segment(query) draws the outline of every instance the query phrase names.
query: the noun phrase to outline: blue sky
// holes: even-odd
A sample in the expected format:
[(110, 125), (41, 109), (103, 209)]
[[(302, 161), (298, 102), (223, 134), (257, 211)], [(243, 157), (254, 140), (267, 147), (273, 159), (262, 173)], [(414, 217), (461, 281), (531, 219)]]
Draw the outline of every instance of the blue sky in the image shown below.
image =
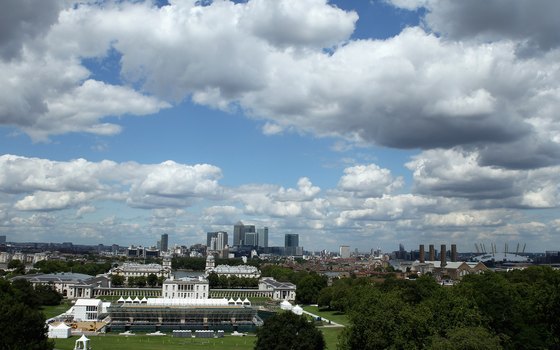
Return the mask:
[(403, 243), (409, 250), (420, 244), (458, 244), (460, 251), (474, 250), (474, 243), (527, 243), (528, 250), (541, 251), (560, 248), (559, 188), (560, 126), (557, 110), (560, 103), (560, 25), (553, 15), (560, 5), (555, 1), (505, 3), (501, 1), (398, 0), (348, 1), (300, 0), (252, 0), (233, 3), (229, 1), (112, 2), (80, 3), (52, 1), (20, 1), (2, 5), (10, 16), (0, 24), (0, 136), (0, 232), (10, 240), (153, 245), (161, 233), (169, 233), (171, 244), (188, 245), (205, 241), (205, 231), (231, 230), (237, 221), (270, 227), (271, 244), (282, 245), (284, 233), (300, 233), (300, 243), (308, 250), (335, 249), (344, 243), (365, 252), (378, 247), (388, 251)]

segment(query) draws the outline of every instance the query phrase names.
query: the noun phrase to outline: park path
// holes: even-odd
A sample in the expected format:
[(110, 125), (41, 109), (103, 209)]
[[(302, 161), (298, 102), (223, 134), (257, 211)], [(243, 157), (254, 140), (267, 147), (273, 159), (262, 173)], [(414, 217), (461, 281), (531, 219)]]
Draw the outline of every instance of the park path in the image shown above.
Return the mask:
[(331, 320), (327, 319), (322, 316), (314, 314), (305, 310), (302, 312), (315, 318), (316, 318), (320, 317), (323, 321), (328, 323), (329, 324), (325, 324), (324, 327), (344, 327), (344, 325), (337, 323)]

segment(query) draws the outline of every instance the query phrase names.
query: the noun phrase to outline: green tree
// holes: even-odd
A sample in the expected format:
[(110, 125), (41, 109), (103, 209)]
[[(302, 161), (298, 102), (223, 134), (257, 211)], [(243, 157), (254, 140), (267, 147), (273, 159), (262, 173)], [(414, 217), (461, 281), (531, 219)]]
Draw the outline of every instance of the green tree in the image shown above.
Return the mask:
[(316, 303), (320, 292), (323, 288), (327, 287), (327, 279), (325, 276), (321, 276), (315, 273), (311, 273), (306, 276), (300, 279), (297, 284), (297, 288), (296, 301), (302, 304), (309, 304)]
[(23, 278), (18, 278), (13, 281), (11, 285), (12, 295), (16, 300), (21, 302), (32, 308), (37, 309), (41, 305), (41, 301), (31, 283)]
[(46, 330), (45, 319), (42, 313), (37, 308), (32, 307), (28, 304), (29, 300), (20, 300), (19, 298), (23, 296), (20, 291), (14, 289), (13, 285), (4, 280), (0, 279), (0, 349), (7, 350), (22, 350), (27, 349), (46, 350), (53, 349), (54, 344), (47, 339), (46, 334)]
[(497, 350), (502, 349), (499, 337), (492, 334), (488, 329), (481, 327), (462, 327), (449, 330), (445, 337), (436, 336), (432, 339), (431, 348), (433, 350)]
[(254, 350), (279, 350), (283, 349), (300, 350), (323, 350), (325, 347), (325, 342), (322, 333), (312, 324), (305, 317), (296, 315), (291, 312), (282, 312), (271, 317), (266, 320), (263, 326), (257, 329), (257, 339)]
[(52, 306), (55, 305), (59, 305), (63, 297), (60, 293), (55, 290), (53, 286), (49, 285), (35, 285), (35, 291), (39, 299), (40, 305), (48, 305)]
[(158, 282), (158, 278), (155, 274), (151, 273), (152, 274), (149, 274), (146, 281), (147, 281), (147, 283), (150, 287), (154, 287), (156, 286)]
[(121, 275), (119, 275), (113, 274), (115, 275), (111, 275), (110, 282), (111, 280), (111, 285), (117, 287), (123, 286), (125, 281), (125, 277)]
[(25, 264), (21, 261), (18, 259), (13, 259), (7, 264), (7, 268), (10, 269), (14, 269), (13, 273), (19, 275), (25, 274)]
[(145, 287), (147, 283), (147, 278), (144, 276), (139, 276), (137, 277), (136, 278), (134, 284), (135, 285), (138, 287)]
[(213, 272), (208, 275), (209, 286), (211, 289), (220, 287), (220, 281), (219, 276), (215, 273)]

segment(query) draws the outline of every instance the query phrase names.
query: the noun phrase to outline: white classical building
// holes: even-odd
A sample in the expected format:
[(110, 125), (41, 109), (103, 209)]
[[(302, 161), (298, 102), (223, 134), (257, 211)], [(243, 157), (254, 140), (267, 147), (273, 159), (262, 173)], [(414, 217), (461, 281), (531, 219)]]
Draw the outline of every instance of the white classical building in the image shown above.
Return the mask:
[(202, 276), (196, 277), (185, 277), (177, 279), (171, 278), (163, 282), (162, 289), (162, 297), (166, 299), (205, 299), (209, 298), (209, 281)]
[(139, 276), (148, 277), (151, 273), (159, 277), (169, 278), (171, 273), (171, 268), (170, 264), (149, 264), (127, 263), (123, 263), (123, 264), (111, 269), (110, 271), (110, 275), (119, 275), (124, 277), (127, 283), (129, 277), (141, 277)]
[(296, 297), (296, 286), (289, 282), (280, 282), (271, 277), (264, 277), (259, 280), (259, 291), (267, 291), (272, 293), (272, 299), (277, 300), (289, 300), (293, 301)]
[(224, 276), (228, 277), (232, 276), (250, 278), (260, 278), (260, 272), (255, 266), (247, 265), (238, 265), (234, 266), (226, 265), (221, 265), (215, 266), (215, 261), (214, 256), (208, 255), (206, 262), (206, 274), (215, 273), (219, 276)]

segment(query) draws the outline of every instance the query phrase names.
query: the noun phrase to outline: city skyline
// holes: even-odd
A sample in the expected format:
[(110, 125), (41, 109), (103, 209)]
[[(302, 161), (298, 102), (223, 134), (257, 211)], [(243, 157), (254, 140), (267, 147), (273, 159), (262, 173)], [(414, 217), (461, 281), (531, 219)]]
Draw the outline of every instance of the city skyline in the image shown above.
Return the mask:
[[(15, 1), (2, 4), (4, 13), (11, 13), (1, 24), (0, 53), (0, 203), (0, 235), (17, 242), (39, 241), (152, 245), (163, 234), (169, 234), (169, 245), (206, 242), (208, 232), (228, 231), (231, 241), (236, 238), (232, 226), (239, 221), (268, 230), (268, 246), (283, 246), (284, 234), (299, 234), (299, 244), (307, 250), (338, 250), (340, 245), (392, 251), (400, 242), (411, 248), (423, 244), (456, 244), (459, 251), (473, 251), (475, 242), (527, 244), (527, 251), (560, 250), (560, 70), (559, 1), (517, 1), (505, 6), (504, 1), (386, 0), (115, 1), (82, 3), (46, 0), (38, 2)], [(260, 237), (256, 229), (248, 237), (253, 242)]]

